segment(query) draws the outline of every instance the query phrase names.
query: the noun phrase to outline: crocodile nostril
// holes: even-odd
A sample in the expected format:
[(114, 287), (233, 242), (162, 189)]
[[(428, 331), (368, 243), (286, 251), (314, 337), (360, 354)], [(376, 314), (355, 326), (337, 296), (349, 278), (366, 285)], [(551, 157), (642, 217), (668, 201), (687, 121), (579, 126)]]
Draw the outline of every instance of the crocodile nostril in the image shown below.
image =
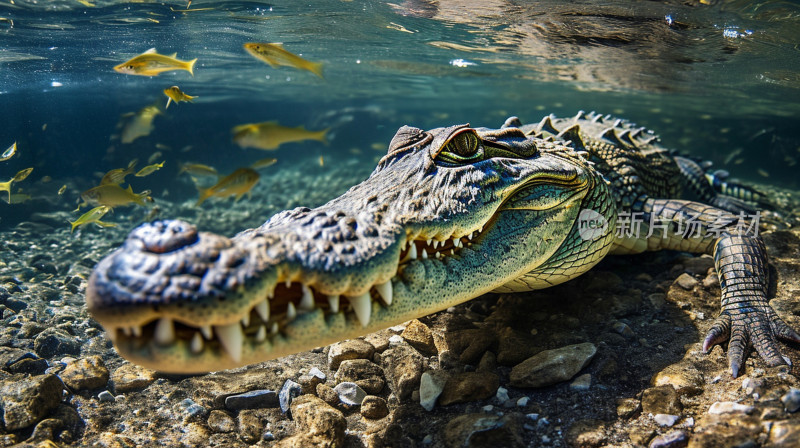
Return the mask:
[(146, 251), (159, 254), (170, 252), (174, 251), (197, 242), (198, 238), (197, 228), (188, 223), (177, 220), (166, 220), (164, 221), (157, 221), (141, 225), (132, 231), (128, 238), (134, 240), (138, 240), (142, 242)]

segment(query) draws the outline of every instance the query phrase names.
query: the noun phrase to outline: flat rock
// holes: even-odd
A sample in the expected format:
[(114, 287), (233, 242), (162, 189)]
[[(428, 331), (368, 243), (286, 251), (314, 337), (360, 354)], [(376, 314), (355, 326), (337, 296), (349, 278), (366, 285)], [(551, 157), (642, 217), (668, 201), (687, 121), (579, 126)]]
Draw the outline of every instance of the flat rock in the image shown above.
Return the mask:
[(444, 431), (444, 440), (449, 448), (460, 448), (464, 447), (477, 448), (494, 448), (498, 447), (511, 448), (521, 448), (526, 446), (521, 435), (523, 431), (522, 426), (523, 416), (516, 414), (509, 414), (502, 417), (489, 414), (473, 413), (455, 417), (446, 424)]
[(694, 290), (692, 289), (699, 284), (699, 281), (689, 274), (683, 273), (675, 280), (675, 284), (688, 291)]
[(261, 390), (255, 390), (240, 394), (229, 396), (225, 398), (225, 408), (236, 411), (247, 409), (270, 408), (275, 408), (279, 407), (279, 401), (278, 394), (271, 390), (263, 389)]
[(60, 377), (67, 386), (74, 390), (95, 389), (107, 386), (109, 378), (109, 372), (100, 356), (94, 355), (88, 357), (79, 359), (67, 365), (65, 369), (61, 372)]
[(41, 420), (50, 411), (58, 406), (61, 400), (61, 395), (64, 387), (62, 382), (56, 375), (48, 374), (23, 379), (6, 381), (0, 388), (0, 408), (2, 408), (2, 417), (6, 431), (13, 431), (31, 426)]
[(297, 383), (291, 380), (286, 380), (280, 391), (278, 395), (279, 401), (279, 405), (283, 414), (290, 410), (291, 402), (297, 397), (301, 395), (301, 386)]
[(413, 319), (400, 335), (410, 345), (425, 355), (432, 355), (437, 353), (437, 349), (433, 337), (431, 330), (428, 326), (416, 319)]
[(352, 339), (331, 345), (328, 354), (328, 366), (330, 370), (334, 371), (338, 369), (342, 361), (353, 359), (371, 359), (375, 349), (373, 345), (361, 339)]
[(341, 402), (347, 405), (360, 405), (367, 394), (363, 389), (353, 382), (343, 382), (336, 385), (333, 390), (336, 392)]
[(428, 411), (431, 411), (434, 407), (436, 402), (443, 390), (447, 381), (449, 374), (443, 371), (426, 371), (421, 375), (419, 393), (421, 406)]
[(447, 380), (439, 399), (439, 404), (443, 406), (456, 403), (461, 403), (475, 401), (485, 399), (494, 396), (499, 386), (499, 378), (496, 374), (490, 373), (465, 372), (451, 375)]
[(729, 401), (727, 402), (716, 402), (711, 405), (708, 411), (709, 414), (720, 414), (737, 413), (750, 414), (754, 412), (755, 408), (752, 406)]
[(58, 356), (71, 355), (80, 355), (81, 347), (80, 342), (73, 336), (61, 329), (52, 327), (44, 330), (35, 337), (34, 342), (34, 349), (38, 355), (44, 358), (50, 358)]
[(689, 442), (689, 434), (683, 430), (675, 430), (666, 434), (658, 436), (652, 439), (649, 445), (649, 448), (683, 448), (687, 446)]
[(538, 353), (512, 368), (510, 376), (510, 385), (517, 387), (542, 387), (571, 379), (590, 362), (596, 353), (596, 347), (590, 343), (581, 343)]
[(112, 372), (111, 377), (111, 382), (115, 393), (124, 393), (143, 389), (150, 385), (155, 379), (155, 371), (134, 364), (126, 363), (121, 366)]

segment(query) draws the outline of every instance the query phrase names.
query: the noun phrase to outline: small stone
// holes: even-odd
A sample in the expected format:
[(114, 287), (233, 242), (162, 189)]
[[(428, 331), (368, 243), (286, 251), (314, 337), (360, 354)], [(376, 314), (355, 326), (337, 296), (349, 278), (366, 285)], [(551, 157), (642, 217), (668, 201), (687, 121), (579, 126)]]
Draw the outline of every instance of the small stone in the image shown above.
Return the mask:
[(571, 379), (590, 362), (596, 353), (596, 348), (591, 342), (567, 346), (557, 349), (543, 351), (533, 356), (513, 367), (510, 376), (510, 385), (517, 387), (542, 387)]
[(734, 402), (715, 402), (709, 407), (708, 413), (714, 415), (714, 414), (737, 413), (751, 414), (756, 409), (752, 406), (746, 405)]
[(221, 410), (212, 410), (209, 415), (207, 422), (210, 429), (215, 432), (224, 433), (228, 433), (234, 431), (236, 428), (236, 423), (232, 416), (226, 412)]
[(448, 378), (441, 395), (439, 398), (439, 404), (443, 406), (456, 403), (461, 403), (486, 399), (494, 395), (499, 387), (499, 378), (496, 374), (490, 373), (464, 372), (453, 375)]
[(618, 321), (613, 324), (612, 329), (617, 333), (627, 338), (631, 338), (635, 337), (635, 333), (633, 331), (628, 325), (623, 322)]
[(447, 446), (460, 447), (490, 447), (521, 448), (526, 446), (522, 438), (522, 421), (517, 414), (509, 414), (502, 417), (480, 413), (474, 413), (456, 416), (448, 422), (444, 429), (443, 439), (449, 442)]
[(791, 388), (788, 392), (781, 397), (782, 402), (786, 411), (792, 413), (797, 411), (800, 407), (800, 389), (795, 388)]
[(155, 371), (133, 364), (127, 363), (116, 369), (111, 375), (111, 382), (114, 392), (118, 394), (144, 389), (152, 383), (155, 379)]
[(113, 394), (111, 394), (108, 390), (104, 390), (98, 394), (98, 400), (101, 402), (112, 402), (112, 403), (116, 401), (116, 399)]
[(516, 405), (519, 407), (523, 407), (527, 406), (530, 400), (530, 398), (526, 396), (523, 396), (517, 400)]
[(279, 395), (279, 405), (283, 413), (287, 413), (290, 409), (291, 404), (293, 399), (301, 395), (301, 388), (299, 384), (291, 380), (286, 380), (278, 395)]
[(664, 426), (669, 427), (673, 426), (681, 417), (677, 415), (663, 414), (655, 414), (653, 418), (660, 426)]
[(420, 381), (419, 396), (420, 404), (425, 410), (430, 411), (432, 410), (446, 383), (448, 375), (442, 371), (427, 371), (422, 374)]
[(607, 439), (602, 421), (591, 419), (577, 421), (571, 425), (566, 434), (566, 438), (570, 446), (581, 447), (598, 447), (604, 445)]
[(57, 356), (70, 355), (80, 355), (81, 343), (75, 338), (62, 329), (50, 327), (38, 334), (34, 340), (34, 349), (39, 356), (43, 358), (52, 358)]
[(414, 318), (408, 325), (400, 336), (413, 347), (425, 355), (432, 355), (437, 353), (437, 351), (431, 331), (429, 327), (418, 320)]
[(495, 397), (501, 404), (505, 403), (510, 400), (510, 398), (508, 394), (508, 390), (502, 387), (498, 387), (496, 392)]
[(800, 446), (800, 424), (796, 421), (789, 420), (785, 421), (779, 421), (774, 423), (769, 430), (769, 445), (764, 446), (779, 447), (796, 447)]
[(482, 356), (476, 368), (476, 372), (485, 372), (490, 373), (495, 371), (497, 367), (497, 362), (496, 357), (494, 353), (490, 351), (486, 351)]
[(106, 386), (109, 379), (109, 373), (100, 356), (95, 355), (77, 360), (69, 364), (60, 375), (61, 378), (67, 386), (74, 390), (95, 389)]
[(747, 395), (753, 395), (757, 400), (764, 393), (766, 386), (766, 381), (762, 378), (756, 378), (746, 377), (742, 382), (742, 387), (744, 391)]
[(292, 402), (291, 412), (297, 425), (297, 429), (294, 436), (281, 440), (277, 446), (282, 447), (339, 447), (344, 446), (344, 437), (347, 424), (343, 414), (339, 411), (313, 395), (302, 395)]
[(713, 274), (709, 274), (703, 279), (702, 284), (705, 289), (711, 289), (719, 286), (719, 279), (716, 273), (711, 273)]
[(242, 441), (251, 444), (256, 444), (262, 437), (266, 423), (258, 413), (258, 410), (243, 410), (238, 414), (237, 423), (237, 434)]
[(188, 398), (183, 400), (179, 403), (179, 407), (183, 410), (187, 418), (200, 417), (204, 416), (207, 412), (206, 408), (198, 404), (192, 399)]
[(591, 386), (592, 378), (591, 374), (586, 373), (575, 378), (569, 386), (570, 390), (577, 391), (584, 391), (589, 390)]
[(686, 273), (682, 273), (675, 281), (675, 284), (686, 290), (691, 291), (694, 287), (698, 285), (699, 281), (691, 275)]
[(670, 386), (677, 390), (692, 388), (702, 389), (705, 384), (703, 377), (696, 367), (687, 362), (680, 362), (666, 367), (657, 374), (653, 380), (654, 386)]
[(658, 386), (646, 389), (642, 393), (641, 405), (644, 413), (654, 414), (661, 414), (680, 415), (682, 408), (679, 397), (675, 389), (671, 386)]
[(339, 403), (338, 394), (329, 386), (325, 384), (321, 383), (316, 386), (316, 395), (324, 401), (330, 405), (334, 406)]
[(367, 395), (365, 391), (355, 383), (351, 382), (343, 382), (334, 386), (334, 391), (338, 394), (339, 400), (346, 405), (360, 405), (363, 400)]
[(621, 398), (616, 401), (617, 407), (617, 415), (622, 418), (629, 418), (633, 416), (635, 412), (639, 410), (640, 406), (640, 401), (634, 398)]
[(429, 445), (433, 443), (433, 438), (431, 434), (425, 434), (427, 435), (423, 438), (422, 443), (426, 445)]
[(369, 394), (376, 394), (380, 393), (384, 386), (385, 382), (383, 369), (375, 363), (365, 359), (355, 359), (351, 360), (346, 360), (342, 361), (334, 377), (337, 383), (348, 382), (353, 382), (357, 384)]
[(298, 382), (301, 386), (303, 394), (313, 393), (316, 389), (317, 384), (326, 382), (327, 377), (321, 370), (314, 366), (307, 374), (302, 375), (298, 378)]
[(371, 419), (380, 419), (388, 415), (389, 413), (388, 407), (385, 399), (372, 395), (368, 395), (361, 401), (361, 415), (366, 418)]
[(371, 359), (374, 353), (375, 349), (373, 345), (361, 339), (353, 339), (331, 345), (328, 354), (328, 366), (330, 370), (334, 371), (338, 369), (342, 361), (352, 359)]
[(707, 273), (709, 269), (714, 268), (715, 264), (714, 259), (709, 256), (700, 256), (698, 257), (687, 257), (680, 260), (683, 265), (685, 271), (691, 274), (698, 275)]
[(404, 400), (410, 397), (412, 393), (419, 388), (420, 380), (425, 365), (423, 357), (415, 350), (406, 344), (402, 344), (390, 348), (381, 355), (381, 363), (387, 380), (390, 384), (394, 392), (400, 400)]
[(277, 393), (271, 390), (261, 389), (263, 390), (255, 390), (240, 394), (229, 396), (225, 398), (225, 407), (230, 410), (237, 411), (246, 409), (275, 408), (279, 407), (280, 405)]
[(680, 430), (675, 430), (665, 434), (653, 438), (649, 445), (649, 448), (683, 448), (687, 446), (689, 442), (689, 435), (686, 431)]
[(41, 375), (25, 379), (7, 382), (0, 387), (0, 407), (6, 431), (14, 431), (31, 426), (38, 422), (53, 409), (59, 405), (63, 389), (63, 382), (56, 375)]

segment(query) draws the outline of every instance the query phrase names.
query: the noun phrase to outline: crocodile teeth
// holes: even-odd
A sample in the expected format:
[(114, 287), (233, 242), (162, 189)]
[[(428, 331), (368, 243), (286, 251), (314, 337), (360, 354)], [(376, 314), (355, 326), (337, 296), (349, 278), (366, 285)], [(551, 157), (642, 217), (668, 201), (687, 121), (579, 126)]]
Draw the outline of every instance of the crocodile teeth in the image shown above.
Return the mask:
[(441, 252), (436, 252), (435, 255), (437, 259), (441, 258), (442, 256)]
[(128, 337), (130, 337), (132, 332), (131, 327), (122, 327), (123, 334)]
[(250, 316), (248, 312), (241, 320), (242, 326), (245, 327), (249, 326), (250, 320)]
[(302, 293), (302, 298), (298, 306), (299, 310), (314, 310), (314, 302), (313, 295), (310, 289), (307, 285), (303, 284), (301, 285)]
[(262, 320), (263, 322), (267, 322), (269, 319), (269, 307), (267, 301), (262, 300), (255, 306), (255, 310)]
[(162, 345), (166, 345), (171, 343), (175, 340), (175, 335), (174, 326), (172, 320), (168, 318), (160, 318), (157, 322), (155, 328), (154, 334), (155, 340), (158, 344)]
[(289, 302), (287, 306), (287, 319), (290, 321), (294, 319), (296, 317), (297, 313), (296, 309), (293, 303)]
[(258, 330), (255, 336), (255, 340), (258, 342), (262, 342), (266, 340), (267, 335), (266, 326), (262, 325), (260, 325)]
[(338, 313), (339, 309), (340, 300), (340, 296), (338, 295), (329, 295), (327, 298), (329, 303), (330, 311), (333, 313)]
[(413, 260), (417, 259), (417, 254), (416, 245), (412, 243), (409, 250), (409, 256), (411, 260)]
[(429, 237), (426, 241), (426, 242), (429, 247), (432, 243), (432, 239), (430, 238)]
[(381, 284), (376, 284), (375, 287), (381, 297), (386, 305), (391, 305), (393, 298), (393, 288), (390, 280), (386, 282)]
[(205, 339), (210, 340), (212, 337), (212, 329), (210, 325), (204, 325), (206, 326), (201, 326), (200, 329)]
[(287, 289), (291, 287), (291, 280), (287, 278), (285, 281), (285, 286)]
[(270, 328), (269, 332), (274, 335), (278, 333), (279, 327), (277, 323), (278, 322), (273, 322)]
[(238, 322), (233, 324), (228, 325), (214, 326), (214, 330), (223, 348), (234, 361), (238, 363), (241, 359), (242, 349), (242, 345), (244, 337), (241, 327)]
[(437, 240), (433, 240), (432, 245), (435, 250), (438, 247), (439, 243), (439, 241)]
[(200, 353), (203, 349), (204, 345), (203, 338), (199, 332), (195, 332), (190, 343), (190, 349), (192, 353), (196, 354)]
[(427, 259), (428, 257), (427, 252), (423, 247), (421, 250), (421, 258), (423, 259)]
[(359, 321), (363, 327), (366, 327), (369, 323), (371, 315), (371, 300), (368, 292), (359, 296), (353, 297), (348, 297), (348, 298)]
[(142, 334), (142, 330), (141, 326), (134, 326), (130, 328), (134, 337), (140, 337)]

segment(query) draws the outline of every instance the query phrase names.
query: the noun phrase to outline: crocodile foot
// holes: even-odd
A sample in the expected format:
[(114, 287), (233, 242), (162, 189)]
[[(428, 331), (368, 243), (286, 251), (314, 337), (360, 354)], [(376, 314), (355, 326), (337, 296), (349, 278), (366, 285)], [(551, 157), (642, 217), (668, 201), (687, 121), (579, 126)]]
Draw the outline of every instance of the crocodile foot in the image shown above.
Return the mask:
[(740, 302), (735, 306), (725, 307), (705, 337), (702, 349), (704, 353), (708, 353), (715, 345), (728, 341), (728, 351), (727, 355), (730, 368), (733, 378), (738, 377), (748, 347), (753, 347), (766, 362), (770, 366), (791, 365), (789, 358), (782, 355), (779, 349), (778, 339), (790, 342), (800, 343), (800, 335), (777, 316), (775, 312), (764, 298), (752, 298)]

